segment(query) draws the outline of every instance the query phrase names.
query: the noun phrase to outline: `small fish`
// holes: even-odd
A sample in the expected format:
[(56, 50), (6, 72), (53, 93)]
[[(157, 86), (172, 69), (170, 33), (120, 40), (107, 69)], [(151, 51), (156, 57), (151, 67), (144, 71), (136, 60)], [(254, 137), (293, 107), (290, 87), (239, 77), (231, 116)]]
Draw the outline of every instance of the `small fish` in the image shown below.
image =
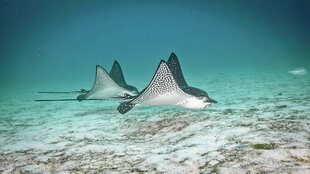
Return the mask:
[(301, 67), (302, 68), (297, 68), (288, 72), (291, 74), (296, 75), (303, 75), (307, 74), (307, 70), (306, 69)]

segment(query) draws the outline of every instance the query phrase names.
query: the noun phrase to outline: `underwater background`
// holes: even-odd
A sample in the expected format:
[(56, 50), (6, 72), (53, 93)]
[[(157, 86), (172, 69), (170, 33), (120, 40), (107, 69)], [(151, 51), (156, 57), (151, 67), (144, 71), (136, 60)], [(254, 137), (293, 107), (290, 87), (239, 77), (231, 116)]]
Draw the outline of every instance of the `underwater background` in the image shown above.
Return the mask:
[[(141, 173), (281, 173), (310, 173), (310, 76), (307, 72), (310, 68), (310, 2), (305, 0), (289, 1), (285, 0), (261, 1), (210, 1), (137, 1), (133, 0), (123, 1), (94, 1), (72, 0), (60, 1), (38, 0), (0, 0), (0, 142), (0, 172), (5, 173)], [(116, 108), (120, 102), (114, 101), (52, 102), (33, 102), (37, 99), (76, 98), (74, 94), (58, 95), (38, 94), (37, 91), (67, 91), (91, 88), (94, 82), (96, 65), (100, 65), (109, 72), (114, 60), (118, 60), (122, 68), (127, 83), (135, 86), (141, 91), (150, 82), (161, 59), (167, 60), (171, 52), (175, 52), (180, 61), (184, 76), (189, 85), (205, 90), (218, 103), (205, 109), (195, 110), (171, 107), (137, 106), (125, 115), (119, 114)], [(302, 73), (292, 73), (297, 67)]]

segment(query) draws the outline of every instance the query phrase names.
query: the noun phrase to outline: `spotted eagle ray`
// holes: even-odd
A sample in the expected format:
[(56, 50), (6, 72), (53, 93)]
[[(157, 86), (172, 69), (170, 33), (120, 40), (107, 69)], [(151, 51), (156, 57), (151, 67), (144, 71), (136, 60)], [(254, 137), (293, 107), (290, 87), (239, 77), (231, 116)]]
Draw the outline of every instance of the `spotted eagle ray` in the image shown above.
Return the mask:
[(117, 109), (123, 115), (134, 107), (138, 105), (166, 106), (177, 106), (185, 108), (194, 109), (199, 109), (204, 108), (210, 105), (217, 103), (216, 101), (210, 98), (206, 92), (200, 89), (188, 86), (185, 80), (178, 60), (175, 54), (172, 53), (167, 63), (162, 59), (150, 83), (139, 95), (130, 97), (132, 99), (121, 103)]
[[(111, 98), (111, 100), (120, 100), (125, 99), (125, 95), (135, 96), (139, 93), (136, 87), (127, 84), (124, 77), (120, 64), (115, 60), (109, 74), (107, 72), (105, 69), (98, 65), (96, 67), (96, 72), (95, 81), (93, 86), (91, 90), (80, 89), (82, 90), (80, 91), (62, 92), (38, 92), (41, 93), (78, 93), (82, 94), (78, 96), (77, 99), (68, 99), (46, 100), (35, 100), (38, 101), (71, 101), (76, 100), (80, 101), (85, 100), (91, 100), (87, 98), (93, 97), (96, 98), (100, 98), (103, 100), (110, 100), (108, 99), (102, 99), (105, 98)], [(90, 99), (93, 100), (97, 100), (95, 99)]]
[(132, 95), (130, 96), (135, 96), (139, 93), (136, 87), (127, 84), (123, 75), (123, 73), (119, 64), (116, 60), (114, 63), (111, 70), (109, 74), (107, 73), (105, 69), (98, 65), (96, 67), (96, 72), (95, 81), (93, 86), (92, 89), (83, 94), (80, 95), (76, 98), (80, 101), (84, 100), (90, 97), (104, 98), (115, 97), (124, 97), (125, 94)]

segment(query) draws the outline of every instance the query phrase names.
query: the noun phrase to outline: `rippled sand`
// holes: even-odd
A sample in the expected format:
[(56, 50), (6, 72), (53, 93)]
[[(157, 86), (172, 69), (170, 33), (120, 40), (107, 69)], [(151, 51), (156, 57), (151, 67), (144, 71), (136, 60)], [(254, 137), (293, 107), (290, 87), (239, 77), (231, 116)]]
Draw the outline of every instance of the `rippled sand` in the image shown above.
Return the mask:
[[(82, 102), (66, 102), (34, 103), (34, 99), (51, 97), (46, 95), (42, 96), (36, 93), (37, 89), (28, 89), (15, 95), (11, 92), (5, 94), (1, 100), (0, 133), (0, 172), (5, 173), (100, 173), (205, 173), (310, 173), (310, 76), (294, 76), (282, 71), (277, 73), (245, 74), (220, 74), (203, 78), (197, 77), (192, 79), (186, 76), (188, 83), (206, 90), (212, 99), (218, 100), (218, 104), (202, 110), (190, 110), (174, 107), (159, 107), (139, 106), (133, 109), (125, 115), (120, 115), (116, 110), (117, 102), (100, 102), (96, 101)], [(69, 97), (62, 95), (56, 97)]]

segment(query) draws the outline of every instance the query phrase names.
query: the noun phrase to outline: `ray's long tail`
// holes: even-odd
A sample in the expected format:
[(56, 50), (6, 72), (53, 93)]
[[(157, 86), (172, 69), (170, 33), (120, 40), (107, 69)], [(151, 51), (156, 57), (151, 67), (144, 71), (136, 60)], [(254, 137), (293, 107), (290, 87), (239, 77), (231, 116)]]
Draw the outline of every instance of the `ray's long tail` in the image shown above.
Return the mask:
[(53, 94), (82, 94), (87, 93), (87, 90), (83, 89), (75, 91), (41, 91), (37, 93)]

